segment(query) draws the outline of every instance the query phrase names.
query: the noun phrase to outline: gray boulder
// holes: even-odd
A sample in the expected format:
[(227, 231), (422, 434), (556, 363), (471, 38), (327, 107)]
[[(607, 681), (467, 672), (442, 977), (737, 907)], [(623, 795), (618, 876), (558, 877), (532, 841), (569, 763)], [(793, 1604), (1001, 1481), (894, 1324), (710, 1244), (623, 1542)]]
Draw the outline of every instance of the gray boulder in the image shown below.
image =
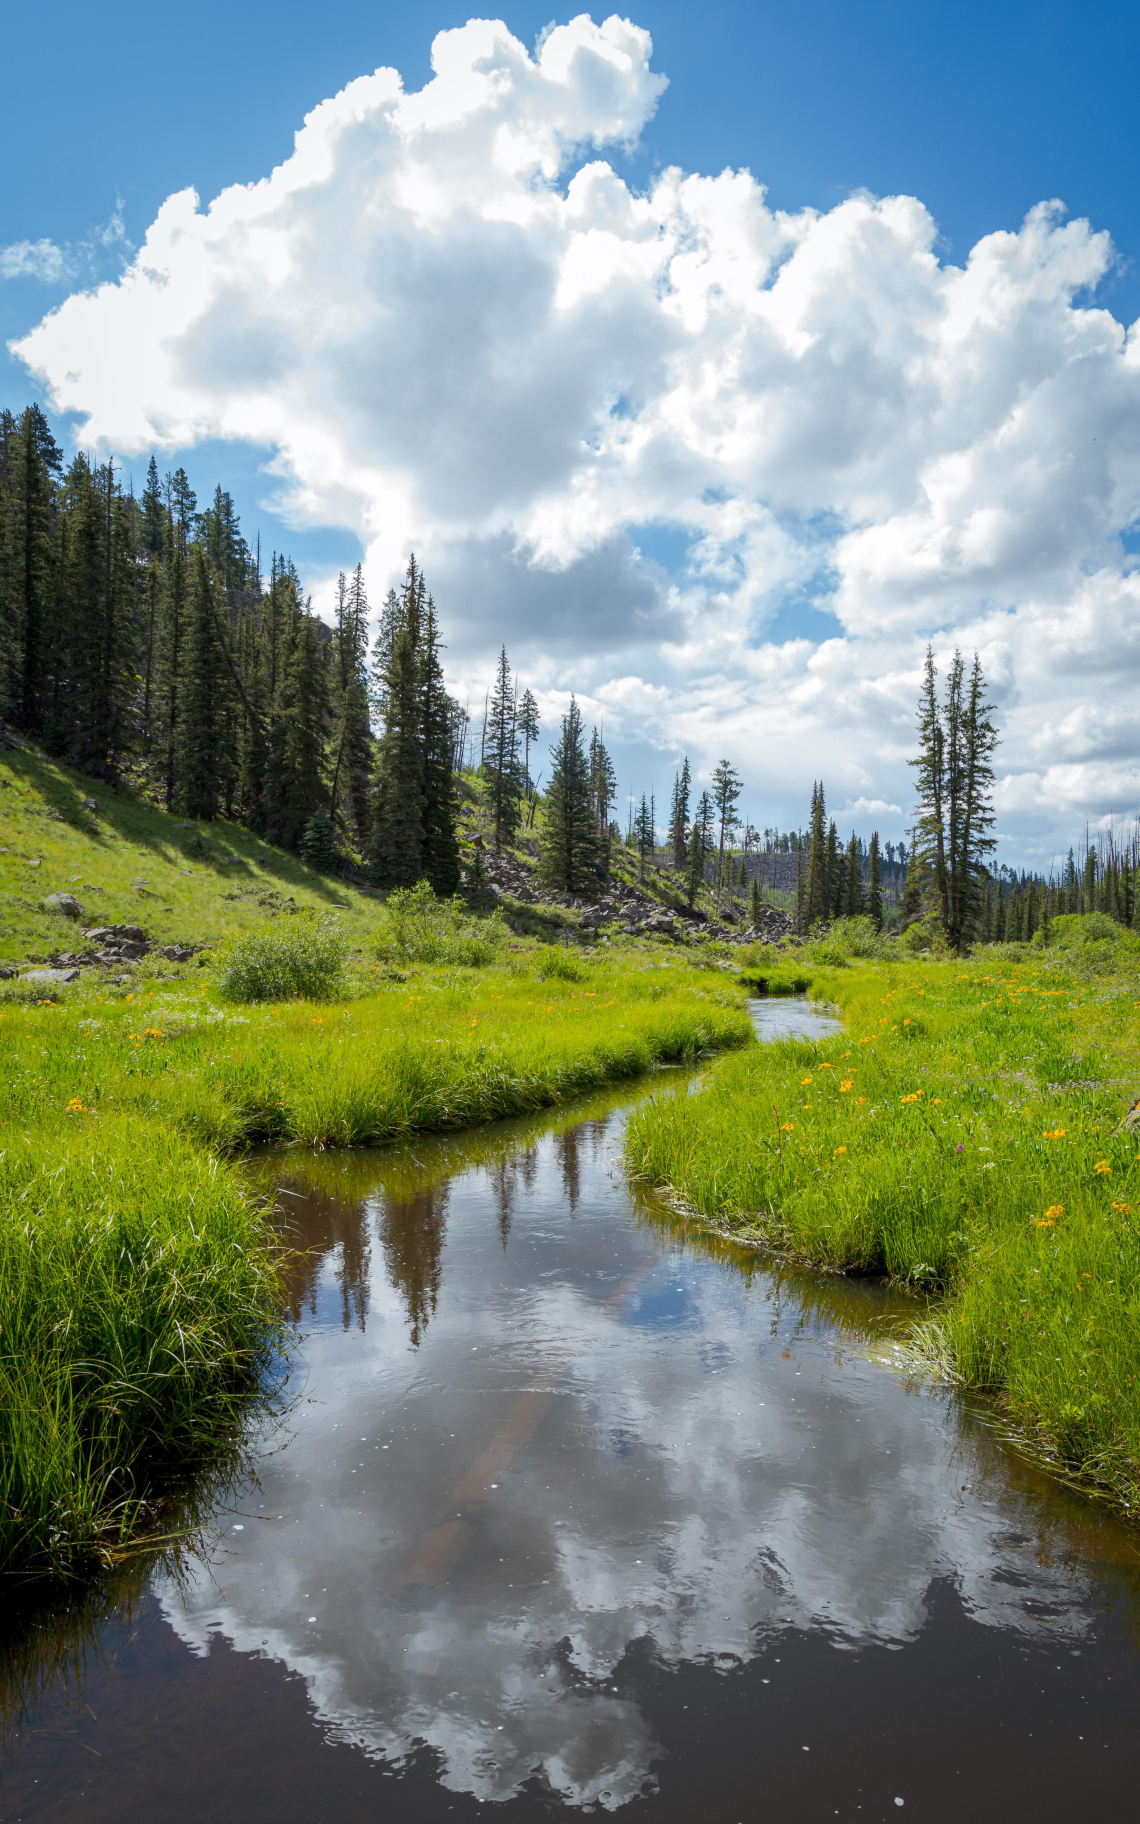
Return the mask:
[(46, 909), (63, 915), (71, 919), (80, 920), (83, 916), (83, 909), (79, 901), (69, 893), (60, 891), (47, 896), (43, 902)]
[(21, 979), (27, 982), (48, 985), (66, 985), (74, 982), (79, 978), (80, 972), (78, 968), (44, 968), (27, 972)]
[(104, 943), (127, 942), (144, 945), (147, 941), (145, 930), (137, 925), (129, 924), (115, 924), (86, 929), (84, 935), (93, 941)]

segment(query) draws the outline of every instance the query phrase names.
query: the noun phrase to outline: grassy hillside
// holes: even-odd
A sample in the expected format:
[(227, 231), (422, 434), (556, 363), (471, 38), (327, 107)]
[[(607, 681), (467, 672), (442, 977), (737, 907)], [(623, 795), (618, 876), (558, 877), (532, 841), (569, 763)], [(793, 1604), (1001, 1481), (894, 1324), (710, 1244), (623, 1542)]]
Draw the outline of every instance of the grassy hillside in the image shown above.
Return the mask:
[(227, 934), (256, 925), (291, 900), (296, 906), (338, 910), (354, 944), (363, 944), (376, 913), (375, 901), (366, 894), (322, 876), (233, 823), (194, 824), (23, 751), (0, 751), (0, 963), (20, 966), (46, 963), (53, 953), (77, 947), (77, 923), (43, 908), (46, 897), (61, 890), (78, 898), (88, 924), (132, 923), (142, 926), (157, 943), (216, 945)]

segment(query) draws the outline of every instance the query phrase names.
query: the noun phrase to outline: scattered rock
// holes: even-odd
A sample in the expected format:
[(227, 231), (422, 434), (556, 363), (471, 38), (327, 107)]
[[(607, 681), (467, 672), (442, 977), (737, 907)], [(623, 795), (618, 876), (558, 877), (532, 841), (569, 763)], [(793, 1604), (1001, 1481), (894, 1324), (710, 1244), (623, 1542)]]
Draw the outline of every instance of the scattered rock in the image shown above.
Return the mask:
[(64, 985), (72, 983), (79, 978), (80, 972), (79, 968), (46, 968), (29, 971), (21, 978), (27, 982), (48, 985)]
[(79, 902), (72, 894), (65, 892), (57, 892), (47, 896), (43, 902), (46, 909), (55, 912), (72, 919), (79, 920), (83, 917), (83, 909)]
[(143, 944), (147, 943), (147, 937), (144, 929), (134, 924), (113, 924), (85, 929), (84, 935), (97, 942), (123, 940)]
[(191, 961), (194, 955), (200, 950), (202, 946), (190, 946), (175, 944), (170, 944), (162, 948), (161, 954), (167, 960), (178, 963), (185, 963)]
[(42, 864), (42, 858), (36, 858), (28, 861), (27, 865), (33, 868), (39, 868)]
[(82, 807), (91, 813), (96, 813), (99, 808), (97, 801), (89, 797), (83, 797), (81, 800)]
[(0, 968), (0, 980), (9, 980), (15, 978), (18, 974), (18, 969), (12, 966), (2, 965)]

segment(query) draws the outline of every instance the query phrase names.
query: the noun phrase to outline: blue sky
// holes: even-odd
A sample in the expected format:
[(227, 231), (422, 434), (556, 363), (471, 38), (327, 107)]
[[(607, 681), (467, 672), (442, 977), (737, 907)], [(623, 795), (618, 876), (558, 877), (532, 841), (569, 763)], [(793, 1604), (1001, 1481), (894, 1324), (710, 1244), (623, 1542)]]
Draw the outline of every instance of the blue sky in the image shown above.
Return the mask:
[[(778, 209), (829, 208), (856, 189), (918, 195), (938, 220), (946, 257), (959, 259), (984, 233), (1016, 225), (1035, 201), (1055, 196), (1111, 233), (1122, 262), (1099, 294), (1125, 323), (1140, 315), (1140, 114), (1140, 7), (1108, 4), (864, 4), (685, 5), (650, 2), (620, 9), (652, 32), (655, 66), (669, 75), (669, 87), (636, 155), (617, 161), (635, 183), (661, 164), (714, 173), (726, 165), (749, 167)], [(428, 80), (431, 37), (477, 13), (499, 17), (528, 44), (551, 18), (550, 5), (501, 7), (326, 4), (193, 4), (185, 8), (119, 7), (112, 32), (98, 13), (68, 0), (52, 8), (20, 7), (5, 25), (10, 70), (29, 76), (6, 87), (10, 181), (0, 202), (0, 242), (95, 243), (84, 283), (118, 271), (121, 243), (98, 244), (119, 203), (126, 238), (137, 245), (164, 197), (190, 184), (206, 204), (225, 186), (257, 179), (290, 153), (294, 130), (315, 102), (382, 63), (398, 67), (409, 90)], [(250, 527), (313, 563), (357, 561), (360, 543), (343, 529), (301, 532), (265, 509), (274, 492), (259, 473), (261, 452), (212, 441), (181, 453), (201, 494), (219, 479), (231, 488)], [(5, 346), (75, 286), (19, 277), (0, 284), (0, 330)], [(2, 402), (14, 408), (36, 393), (23, 364), (4, 352)], [(669, 563), (678, 538), (640, 532), (641, 548)]]
[[(1097, 284), (1096, 299), (1125, 325), (1140, 315), (1140, 207), (1136, 183), (1140, 10), (1110, 4), (848, 5), (812, 0), (794, 6), (671, 5), (652, 0), (625, 10), (653, 39), (652, 67), (670, 82), (633, 152), (604, 151), (631, 189), (642, 190), (667, 164), (714, 176), (727, 166), (749, 168), (773, 210), (829, 212), (856, 191), (917, 196), (938, 223), (940, 259), (960, 264), (981, 236), (1018, 227), (1031, 206), (1052, 196), (1111, 235), (1118, 258)], [(409, 92), (427, 82), (434, 33), (463, 24), (470, 10), (329, 4), (317, 11), (292, 4), (117, 9), (112, 30), (100, 16), (69, 1), (50, 10), (25, 8), (6, 25), (8, 185), (0, 205), (0, 248), (46, 240), (60, 248), (68, 271), (58, 281), (19, 274), (0, 281), (0, 324), (4, 341), (23, 335), (72, 292), (119, 273), (167, 196), (192, 184), (205, 204), (227, 185), (260, 179), (290, 154), (303, 114), (353, 79), (383, 64), (398, 67)], [(313, 575), (355, 562), (367, 546), (359, 526), (304, 524), (274, 511), (275, 482), (261, 471), (267, 451), (248, 441), (210, 436), (159, 457), (164, 468), (182, 459), (201, 495), (219, 478), (234, 492), (248, 534), (289, 551)], [(768, 604), (765, 638), (821, 640), (838, 628), (827, 593), (801, 576)], [(659, 511), (631, 532), (645, 559), (679, 576), (694, 531)], [(40, 392), (10, 354), (1, 367), (0, 397), (13, 408)], [(497, 9), (528, 48), (551, 17), (547, 6)], [(1017, 604), (1000, 593), (981, 602), (977, 612), (1007, 612)], [(861, 794), (870, 803), (892, 799), (890, 782)], [(133, 451), (127, 465), (140, 477), (146, 454)]]

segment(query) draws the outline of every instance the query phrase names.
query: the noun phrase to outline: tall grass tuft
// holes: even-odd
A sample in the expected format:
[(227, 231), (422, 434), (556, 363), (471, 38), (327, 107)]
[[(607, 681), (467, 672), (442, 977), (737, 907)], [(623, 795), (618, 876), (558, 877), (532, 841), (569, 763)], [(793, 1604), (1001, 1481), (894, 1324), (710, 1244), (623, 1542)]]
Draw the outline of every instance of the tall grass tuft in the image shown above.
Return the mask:
[(231, 1002), (283, 1001), (301, 999), (321, 1001), (332, 999), (344, 990), (347, 941), (336, 920), (302, 913), (260, 929), (240, 934), (221, 952), (216, 969), (216, 987), (219, 998)]
[(207, 1157), (167, 1126), (121, 1117), (92, 1129), (80, 1116), (62, 1133), (33, 1132), (13, 1140), (0, 1160), (0, 1571), (73, 1568), (109, 1556), (157, 1525), (156, 1478), (190, 1465), (237, 1428), (279, 1330), (276, 1262), (253, 1201), (229, 1168)]
[(411, 888), (395, 889), (388, 897), (374, 947), (379, 959), (407, 964), (486, 965), (498, 956), (508, 936), (500, 913), (476, 920), (469, 916), (461, 898), (438, 898), (425, 880)]

